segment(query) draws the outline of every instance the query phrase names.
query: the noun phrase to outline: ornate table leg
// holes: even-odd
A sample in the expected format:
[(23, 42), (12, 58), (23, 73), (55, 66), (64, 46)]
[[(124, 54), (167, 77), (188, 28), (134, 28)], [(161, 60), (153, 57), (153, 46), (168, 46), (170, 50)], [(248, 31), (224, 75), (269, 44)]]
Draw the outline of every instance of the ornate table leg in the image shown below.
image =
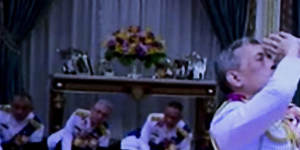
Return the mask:
[(63, 117), (64, 111), (64, 106), (65, 98), (63, 97), (63, 93), (53, 91), (52, 89), (50, 92), (50, 117), (49, 133), (52, 133), (62, 128)]
[(209, 131), (210, 122), (213, 116), (213, 113), (209, 111), (210, 108), (209, 103), (212, 103), (209, 101), (214, 101), (210, 99), (198, 98), (197, 97), (196, 104), (196, 125), (194, 135), (195, 146), (197, 150), (213, 150), (213, 149), (210, 142), (209, 134), (208, 130)]

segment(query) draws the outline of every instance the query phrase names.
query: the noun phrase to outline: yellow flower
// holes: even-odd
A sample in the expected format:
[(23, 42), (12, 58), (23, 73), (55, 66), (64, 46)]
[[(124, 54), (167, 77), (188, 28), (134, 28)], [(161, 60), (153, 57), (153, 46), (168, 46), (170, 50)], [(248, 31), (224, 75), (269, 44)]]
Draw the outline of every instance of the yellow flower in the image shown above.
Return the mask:
[[(121, 55), (121, 57), (129, 60), (131, 61), (123, 61), (126, 62), (131, 62), (132, 59), (142, 59), (140, 60), (147, 62), (144, 64), (156, 64), (158, 59), (165, 57), (164, 48), (165, 50), (165, 45), (163, 40), (161, 40), (161, 37), (156, 37), (154, 33), (153, 33), (149, 27), (144, 30), (142, 32), (139, 26), (129, 26), (128, 28), (124, 29), (120, 29), (113, 33), (111, 40), (106, 43), (107, 51), (106, 55), (107, 59), (111, 59), (115, 57), (120, 58)], [(152, 59), (145, 59), (145, 58), (149, 57), (146, 55), (150, 55), (148, 56)], [(154, 55), (158, 53), (163, 55)], [(158, 57), (154, 59), (150, 57)], [(122, 57), (123, 56), (130, 56), (128, 57)], [(112, 50), (115, 53), (111, 53)]]
[(138, 36), (133, 35), (129, 37), (129, 43), (134, 43), (138, 44), (140, 41), (138, 37)]
[(157, 48), (150, 48), (148, 52), (149, 55), (157, 53)]
[(123, 53), (122, 47), (118, 42), (116, 45), (115, 51), (121, 54)]
[(128, 36), (127, 32), (121, 32), (117, 34), (116, 37), (120, 38), (124, 40), (128, 39)]
[(135, 50), (137, 46), (137, 43), (133, 43), (129, 45), (129, 52), (130, 54), (135, 53)]
[(134, 33), (138, 33), (140, 30), (141, 29), (137, 26), (130, 26), (128, 30), (129, 32)]
[(136, 54), (135, 48), (130, 48), (128, 54)]
[(146, 44), (150, 44), (153, 43), (153, 39), (149, 38), (146, 38), (145, 42)]

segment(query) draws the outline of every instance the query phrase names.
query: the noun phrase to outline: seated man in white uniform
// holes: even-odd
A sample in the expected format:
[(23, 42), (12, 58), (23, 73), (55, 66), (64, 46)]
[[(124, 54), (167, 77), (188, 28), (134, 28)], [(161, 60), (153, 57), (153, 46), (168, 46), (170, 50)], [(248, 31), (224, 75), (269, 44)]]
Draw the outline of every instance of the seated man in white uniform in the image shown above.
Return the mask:
[(83, 150), (106, 149), (109, 145), (110, 135), (110, 131), (106, 122), (106, 121), (112, 112), (112, 104), (105, 100), (100, 100), (89, 110), (81, 109), (77, 109), (70, 117), (67, 122), (64, 128), (54, 133), (48, 137), (47, 143), (49, 150), (75, 150), (73, 149)]
[(41, 144), (43, 137), (44, 130), (44, 126), (33, 112), (33, 108), (30, 95), (23, 93), (22, 94), (18, 94), (14, 96), (11, 105), (2, 105), (0, 109), (0, 139), (1, 145), (4, 150), (20, 150), (40, 149), (42, 145)]
[[(287, 33), (281, 32), (277, 34), (272, 34), (261, 43), (257, 40), (244, 38), (235, 42), (227, 49), (222, 51), (216, 62), (216, 71), (218, 84), (223, 92), (227, 95), (227, 99), (215, 114), (210, 127), (210, 132), (215, 149), (224, 150), (298, 150), (297, 138), (295, 133), (285, 120), (288, 107), (296, 90), (300, 75), (300, 61), (299, 57), (300, 43), (299, 39)], [(280, 59), (272, 56), (282, 56)]]
[(183, 107), (181, 103), (175, 102), (170, 102), (165, 109), (164, 113), (153, 113), (148, 116), (147, 120), (142, 128), (132, 132), (128, 134), (128, 136), (124, 138), (121, 142), (121, 149), (124, 150), (190, 150), (191, 148), (192, 133), (188, 126), (182, 119), (182, 111)]

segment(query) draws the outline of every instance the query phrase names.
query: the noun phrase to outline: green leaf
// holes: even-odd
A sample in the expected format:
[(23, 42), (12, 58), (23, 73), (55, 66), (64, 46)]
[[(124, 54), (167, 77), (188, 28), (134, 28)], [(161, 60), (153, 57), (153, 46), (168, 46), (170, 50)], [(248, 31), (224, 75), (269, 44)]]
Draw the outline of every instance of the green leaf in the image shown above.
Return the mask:
[(111, 60), (114, 58), (113, 52), (108, 50), (107, 52), (106, 50), (105, 56), (106, 60), (110, 61)]
[(126, 65), (124, 66), (128, 66), (132, 64), (134, 60), (134, 58), (130, 56), (120, 56), (122, 57), (118, 57), (121, 64)]

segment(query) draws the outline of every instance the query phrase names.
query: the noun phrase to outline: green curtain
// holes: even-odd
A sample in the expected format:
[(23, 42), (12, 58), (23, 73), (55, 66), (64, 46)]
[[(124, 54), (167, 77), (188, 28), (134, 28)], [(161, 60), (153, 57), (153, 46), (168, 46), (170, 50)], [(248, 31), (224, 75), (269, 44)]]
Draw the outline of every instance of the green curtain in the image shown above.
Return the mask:
[(294, 0), (293, 3), (293, 34), (299, 37), (300, 37), (300, 1), (296, 0)]
[(45, 13), (52, 0), (0, 0), (4, 7), (0, 11), (0, 21), (0, 79), (0, 103), (3, 104), (8, 103), (11, 98), (12, 98), (13, 94), (24, 91), (22, 78), (22, 74), (21, 53), (27, 53), (20, 50), (21, 43), (26, 37), (30, 32), (36, 23), (39, 17), (44, 13)]
[(248, 4), (249, 0), (201, 0), (202, 3), (211, 21), (211, 23), (216, 34), (221, 44), (221, 49), (225, 48), (231, 44), (234, 41), (244, 36), (245, 36), (246, 30), (246, 24), (248, 8)]
[(297, 104), (295, 105), (300, 106), (300, 82), (298, 82), (298, 85), (295, 95), (294, 95), (292, 103)]
[[(293, 3), (293, 34), (297, 36), (298, 37), (300, 37), (300, 1), (298, 0), (294, 0)], [(298, 106), (300, 106), (300, 82), (298, 82), (298, 87), (295, 94), (293, 98), (293, 103), (297, 105)]]

